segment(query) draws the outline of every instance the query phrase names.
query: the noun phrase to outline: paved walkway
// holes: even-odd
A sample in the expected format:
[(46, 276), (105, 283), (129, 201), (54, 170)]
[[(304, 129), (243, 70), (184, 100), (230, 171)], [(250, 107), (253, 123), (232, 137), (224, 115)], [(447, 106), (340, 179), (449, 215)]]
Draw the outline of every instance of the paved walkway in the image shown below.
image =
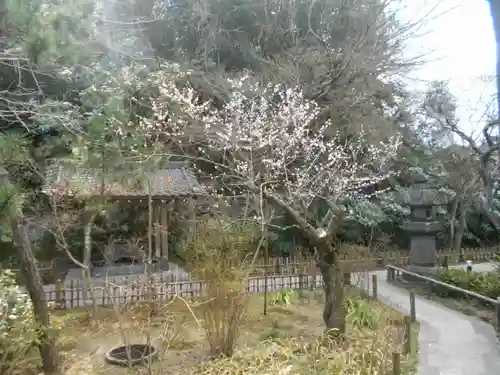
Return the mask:
[[(483, 262), (481, 263), (473, 263), (473, 271), (482, 272), (487, 272), (493, 270), (495, 267), (495, 263), (489, 262)], [(465, 262), (461, 264), (455, 265), (450, 265), (451, 268), (466, 268)]]
[[(495, 332), (492, 326), (474, 317), (470, 317), (429, 300), (424, 297), (416, 296), (416, 308), (417, 318), (420, 323), (420, 362), (417, 375), (500, 375), (500, 346), (497, 340)], [(376, 271), (378, 278), (378, 293), (381, 301), (408, 314), (409, 306), (408, 291), (390, 284), (386, 281), (386, 273), (382, 271)]]

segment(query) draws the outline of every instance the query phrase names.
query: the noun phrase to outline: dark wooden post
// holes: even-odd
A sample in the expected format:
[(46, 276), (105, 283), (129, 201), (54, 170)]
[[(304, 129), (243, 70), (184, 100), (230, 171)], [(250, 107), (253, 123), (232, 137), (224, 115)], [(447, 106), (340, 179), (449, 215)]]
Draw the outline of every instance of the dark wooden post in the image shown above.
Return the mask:
[(392, 375), (401, 375), (401, 357), (399, 352), (393, 352), (392, 357), (393, 367)]
[(51, 281), (55, 283), (56, 283), (57, 279), (57, 268), (56, 259), (53, 259), (51, 262)]
[(162, 204), (160, 206), (160, 215), (161, 237), (161, 255), (164, 259), (169, 260), (169, 239), (168, 241), (169, 231), (168, 220), (169, 212), (172, 212), (174, 203), (172, 200), (164, 204), (162, 200)]
[(415, 295), (413, 291), (410, 291), (409, 295), (410, 303), (410, 316), (411, 322), (415, 322), (416, 320), (416, 314), (415, 299)]
[(343, 277), (344, 286), (351, 286), (351, 274), (348, 272), (344, 272)]
[(405, 354), (410, 354), (411, 352), (411, 342), (412, 338), (411, 325), (411, 319), (409, 316), (405, 316), (404, 321), (405, 332), (404, 333), (404, 350)]
[(431, 298), (433, 291), (432, 282), (428, 281), (425, 281), (425, 285), (426, 293), (427, 298)]
[(377, 275), (375, 274), (373, 275), (372, 276), (372, 297), (375, 299), (379, 298), (378, 297), (378, 286)]
[(61, 280), (59, 279), (58, 278), (55, 282), (55, 299), (56, 307), (58, 308), (62, 308), (62, 289)]
[(309, 287), (310, 291), (314, 290), (316, 286), (316, 281), (317, 273), (316, 264), (314, 263), (310, 263), (308, 273), (309, 271), (309, 277), (311, 281), (310, 280)]
[(388, 267), (387, 270), (387, 275), (388, 281), (393, 281), (395, 280), (395, 276), (396, 274), (395, 269), (394, 269), (390, 267)]
[(497, 327), (497, 331), (500, 332), (500, 297), (497, 297), (496, 309)]
[(265, 239), (264, 247), (265, 245), (264, 272), (265, 272), (264, 277), (264, 298), (263, 315), (265, 316), (267, 315), (268, 305), (268, 274), (269, 260), (269, 256), (268, 229), (266, 225), (265, 230), (263, 234), (265, 237), (264, 241)]

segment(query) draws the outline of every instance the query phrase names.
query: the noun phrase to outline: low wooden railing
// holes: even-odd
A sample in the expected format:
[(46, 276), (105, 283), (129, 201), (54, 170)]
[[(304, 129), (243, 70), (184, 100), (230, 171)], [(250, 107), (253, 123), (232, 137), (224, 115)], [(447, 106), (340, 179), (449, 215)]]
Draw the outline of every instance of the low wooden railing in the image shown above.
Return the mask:
[(488, 303), (495, 307), (496, 315), (496, 326), (498, 331), (500, 331), (500, 296), (495, 299), (482, 295), (478, 293), (455, 286), (435, 279), (431, 277), (421, 275), (398, 267), (391, 265), (387, 265), (387, 279), (389, 282), (394, 281), (406, 275), (423, 282), (430, 294), (433, 285), (438, 285), (441, 287), (458, 292), (466, 296), (474, 298), (480, 301)]

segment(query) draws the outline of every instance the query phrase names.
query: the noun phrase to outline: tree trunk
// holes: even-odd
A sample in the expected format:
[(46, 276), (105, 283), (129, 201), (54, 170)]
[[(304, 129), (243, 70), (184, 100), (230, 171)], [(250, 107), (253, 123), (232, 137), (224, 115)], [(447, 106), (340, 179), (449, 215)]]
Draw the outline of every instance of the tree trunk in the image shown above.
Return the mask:
[(459, 214), (460, 216), (453, 240), (453, 250), (462, 254), (461, 247), (463, 237), (466, 227), (466, 206), (464, 200), (461, 200), (460, 205)]
[(331, 330), (336, 335), (341, 336), (345, 334), (346, 328), (345, 319), (346, 321), (346, 312), (344, 302), (344, 281), (338, 258), (332, 249), (329, 249), (322, 254), (325, 254), (319, 263), (320, 270), (322, 274), (325, 297), (325, 304), (323, 312), (323, 319), (327, 330)]
[[(154, 300), (155, 296), (153, 283), (152, 270), (153, 246), (153, 229), (158, 234), (160, 229), (158, 226), (154, 229), (153, 216), (154, 215), (153, 208), (152, 187), (150, 178), (148, 178), (148, 233), (147, 231), (148, 239), (148, 250), (147, 255), (146, 274), (148, 289), (148, 293), (146, 297), (150, 305), (149, 310), (149, 315), (151, 318), (155, 310)], [(156, 238), (159, 243), (159, 236), (158, 236)]]
[[(82, 279), (87, 281), (87, 285), (89, 281), (89, 276), (91, 279), (91, 269), (92, 243), (91, 233), (94, 215), (87, 213), (83, 216), (84, 226), (84, 243), (83, 262), (82, 262), (85, 267), (82, 267)], [(88, 292), (87, 288), (83, 288), (83, 298), (86, 302), (88, 298)]]
[(456, 218), (459, 206), (459, 198), (457, 193), (456, 195), (452, 205), (450, 216), (450, 229), (449, 248), (452, 249), (454, 248), (456, 230), (455, 229), (456, 222)]
[(272, 204), (286, 212), (289, 216), (297, 225), (300, 230), (303, 237), (308, 239), (310, 244), (316, 247), (320, 256), (318, 262), (323, 278), (325, 297), (325, 305), (323, 313), (323, 317), (327, 330), (334, 330), (337, 335), (341, 336), (345, 334), (345, 322), (346, 312), (344, 302), (344, 276), (341, 268), (337, 251), (332, 242), (336, 237), (341, 226), (344, 215), (342, 212), (335, 212), (332, 216), (326, 230), (323, 228), (324, 235), (316, 228), (310, 225), (305, 218), (288, 204), (277, 196), (265, 192), (258, 192), (263, 193), (265, 198)]
[(7, 1), (5, 0), (0, 0), (0, 37), (5, 37), (7, 34)]
[(39, 349), (43, 367), (44, 374), (53, 374), (58, 372), (59, 368), (59, 360), (54, 338), (50, 333), (50, 316), (45, 294), (36, 265), (36, 260), (32, 252), (25, 224), (23, 219), (16, 219), (13, 224), (13, 241), (20, 250), (21, 272), (33, 305), (34, 316), (39, 328), (41, 332), (40, 336)]
[(500, 0), (490, 0), (490, 9), (491, 15), (493, 22), (496, 44), (496, 70), (497, 76), (496, 74), (497, 97), (497, 105), (498, 111), (497, 116), (500, 117)]
[[(496, 95), (497, 101), (497, 119), (500, 119), (500, 0), (489, 0), (490, 4), (490, 10), (494, 29), (496, 45), (496, 87), (497, 91)], [(484, 181), (485, 179), (483, 176), (484, 183), (489, 182), (489, 186), (485, 186), (485, 196), (481, 200), (482, 206), (486, 214), (497, 231), (500, 231), (500, 216), (496, 214), (494, 209), (491, 206), (493, 189), (493, 185), (492, 181)]]
[(91, 235), (93, 216), (91, 217), (87, 217), (87, 215), (84, 219), (84, 246), (83, 263), (86, 267), (90, 269), (91, 265), (92, 251), (92, 239)]
[(88, 303), (87, 302), (90, 296), (92, 308), (92, 314), (95, 321), (97, 318), (97, 303), (93, 286), (91, 269), (92, 265), (91, 263), (92, 251), (92, 239), (91, 235), (92, 231), (92, 227), (96, 214), (93, 212), (86, 212), (83, 217), (84, 223), (84, 252), (82, 265), (81, 269), (82, 273), (82, 279), (86, 281), (86, 287), (82, 289), (84, 303)]

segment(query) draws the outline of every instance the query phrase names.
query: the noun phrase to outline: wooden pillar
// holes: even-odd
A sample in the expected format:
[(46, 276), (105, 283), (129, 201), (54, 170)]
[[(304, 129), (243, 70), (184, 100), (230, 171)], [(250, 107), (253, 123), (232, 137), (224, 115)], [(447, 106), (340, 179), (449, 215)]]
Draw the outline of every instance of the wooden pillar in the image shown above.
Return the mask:
[(168, 230), (169, 232), (168, 223), (168, 211), (172, 204), (172, 202), (166, 203), (162, 202), (160, 206), (160, 216), (161, 238), (161, 246), (162, 258), (169, 260), (168, 237)]
[(158, 261), (160, 259), (162, 255), (161, 250), (162, 252), (161, 245), (161, 230), (162, 232), (161, 224), (160, 209), (161, 205), (157, 201), (153, 206), (153, 216), (155, 239), (154, 243), (155, 251), (155, 257)]
[[(90, 288), (91, 282), (91, 272), (92, 244), (91, 231), (95, 215), (93, 212), (87, 212), (83, 215), (84, 231), (84, 247), (83, 262), (82, 262), (85, 267), (81, 270), (82, 276), (82, 280), (86, 281)], [(89, 288), (86, 287), (83, 290), (83, 298), (85, 302), (87, 301)], [(67, 250), (70, 251), (70, 249)]]
[(92, 245), (91, 230), (95, 216), (94, 212), (87, 212), (83, 215), (84, 235), (84, 250), (83, 259), (82, 263), (90, 270), (91, 264), (92, 249)]
[(190, 196), (187, 200), (188, 212), (187, 216), (189, 217), (189, 227), (190, 241), (194, 241), (196, 238), (196, 203), (197, 203), (195, 198)]
[(83, 266), (90, 267), (91, 261), (92, 242), (91, 237), (91, 230), (92, 222), (87, 220), (84, 224), (84, 247), (83, 262), (81, 262), (85, 265)]

